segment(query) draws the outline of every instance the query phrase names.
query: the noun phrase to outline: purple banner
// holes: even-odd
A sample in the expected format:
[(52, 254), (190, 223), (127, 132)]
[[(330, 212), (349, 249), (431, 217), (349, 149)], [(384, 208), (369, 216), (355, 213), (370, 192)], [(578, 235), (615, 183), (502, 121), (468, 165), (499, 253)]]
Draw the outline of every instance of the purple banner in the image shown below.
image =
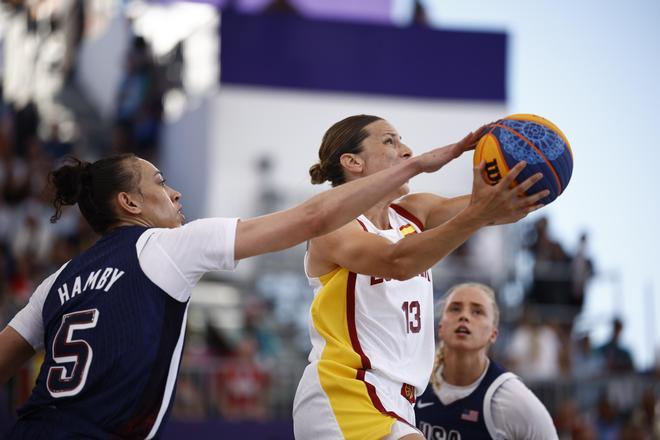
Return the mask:
[(289, 13), (245, 14), (225, 11), (222, 16), (221, 31), (221, 83), (232, 84), (416, 97), (497, 101), (506, 101), (506, 34), (500, 33), (442, 31), (416, 26), (401, 28), (391, 26), (310, 20)]

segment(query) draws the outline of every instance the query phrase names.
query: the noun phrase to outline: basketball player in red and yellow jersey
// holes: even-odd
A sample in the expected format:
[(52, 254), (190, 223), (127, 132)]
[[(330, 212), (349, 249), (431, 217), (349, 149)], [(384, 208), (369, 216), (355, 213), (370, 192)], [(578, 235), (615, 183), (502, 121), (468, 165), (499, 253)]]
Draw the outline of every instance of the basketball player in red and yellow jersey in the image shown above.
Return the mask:
[[(541, 206), (537, 202), (548, 194), (543, 191), (529, 196), (522, 194), (543, 176), (536, 174), (511, 189), (511, 183), (526, 165), (523, 161), (495, 186), (487, 185), (481, 176), (483, 164), (475, 169), (472, 195), (449, 199), (430, 194), (409, 194), (407, 183), (399, 187), (347, 225), (334, 232), (311, 240), (305, 260), (305, 269), (315, 294), (310, 313), (310, 333), (313, 347), (297, 391), (293, 410), (295, 435), (298, 440), (355, 439), (423, 439), (415, 424), (413, 404), (426, 387), (433, 363), (434, 344), (432, 279), (429, 269), (482, 227), (491, 224), (515, 222)], [(408, 160), (413, 155), (395, 129), (386, 121), (376, 116), (358, 115), (337, 122), (325, 133), (319, 153), (320, 161), (310, 169), (313, 183), (331, 182), (333, 186), (355, 181)], [(482, 130), (478, 130), (461, 141), (447, 147), (447, 163), (470, 149)]]

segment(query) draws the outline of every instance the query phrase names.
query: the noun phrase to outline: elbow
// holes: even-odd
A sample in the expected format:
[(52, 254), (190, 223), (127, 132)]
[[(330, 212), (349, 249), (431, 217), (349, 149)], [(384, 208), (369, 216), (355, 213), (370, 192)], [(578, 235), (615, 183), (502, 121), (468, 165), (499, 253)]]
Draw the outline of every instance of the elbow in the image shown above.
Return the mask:
[(398, 281), (404, 281), (408, 280), (412, 278), (418, 274), (413, 274), (411, 271), (403, 269), (397, 269), (393, 274), (392, 278)]
[(405, 281), (411, 278), (412, 277), (406, 276), (406, 274), (394, 274), (390, 277), (388, 278), (399, 281)]
[(404, 281), (408, 280), (414, 277), (417, 274), (412, 274), (411, 272), (396, 268), (387, 268), (381, 272), (377, 277), (379, 278), (383, 278), (387, 280), (391, 280)]
[(399, 281), (405, 281), (412, 278), (418, 274), (415, 268), (411, 267), (408, 263), (407, 259), (403, 258), (389, 257), (384, 265), (387, 269), (386, 270), (388, 273), (386, 277), (392, 279)]

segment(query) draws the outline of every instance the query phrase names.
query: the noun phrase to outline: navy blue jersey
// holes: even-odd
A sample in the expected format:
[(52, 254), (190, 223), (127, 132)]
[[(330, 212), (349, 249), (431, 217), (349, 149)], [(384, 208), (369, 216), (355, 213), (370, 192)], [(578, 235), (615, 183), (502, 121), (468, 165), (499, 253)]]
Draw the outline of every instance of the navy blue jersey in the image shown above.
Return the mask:
[(440, 401), (429, 383), (425, 391), (418, 399), (415, 406), (416, 422), (417, 426), (428, 440), (467, 440), (492, 439), (487, 427), (485, 417), (491, 412), (485, 407), (490, 404), (490, 399), (485, 398), (489, 389), (495, 380), (507, 371), (492, 360), (483, 379), (472, 393), (464, 398), (445, 405)]
[(34, 389), (28, 401), (19, 411), (19, 420), (37, 420), (58, 417), (63, 421), (57, 429), (74, 433), (76, 437), (102, 437), (144, 438), (156, 436), (171, 407), (182, 348), (188, 302), (178, 302), (152, 282), (141, 270), (136, 250), (136, 241), (147, 228), (132, 226), (120, 228), (103, 237), (89, 249), (71, 261), (61, 270), (44, 301), (42, 314), (44, 329), (45, 358)]

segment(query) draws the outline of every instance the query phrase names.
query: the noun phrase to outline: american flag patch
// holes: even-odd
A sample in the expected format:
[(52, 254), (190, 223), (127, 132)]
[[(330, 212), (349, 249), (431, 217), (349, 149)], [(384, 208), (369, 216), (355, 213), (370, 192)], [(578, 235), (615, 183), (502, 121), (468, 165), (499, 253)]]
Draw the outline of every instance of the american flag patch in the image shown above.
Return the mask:
[(475, 410), (471, 410), (465, 409), (461, 415), (461, 420), (464, 420), (472, 422), (478, 422), (479, 412)]

